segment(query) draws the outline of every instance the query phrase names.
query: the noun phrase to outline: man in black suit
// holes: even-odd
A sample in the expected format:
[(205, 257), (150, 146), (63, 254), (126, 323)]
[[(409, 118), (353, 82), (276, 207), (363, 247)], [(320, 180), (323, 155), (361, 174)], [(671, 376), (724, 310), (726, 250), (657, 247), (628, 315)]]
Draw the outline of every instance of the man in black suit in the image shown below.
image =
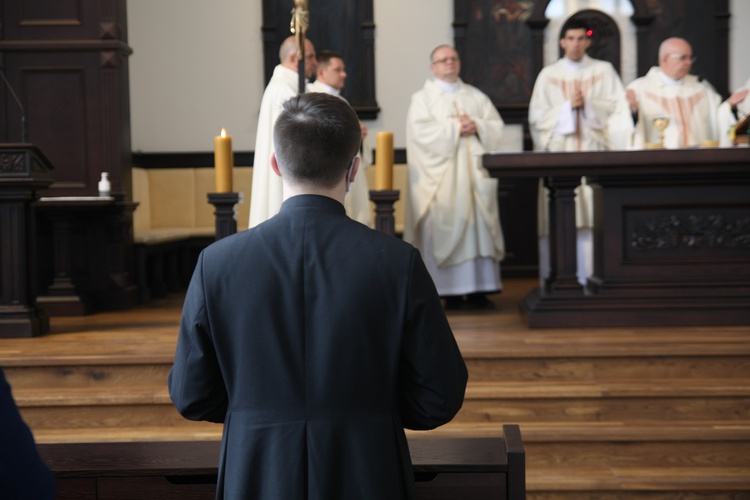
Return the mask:
[(48, 467), (42, 460), (38, 453), (32, 433), (21, 417), (2, 369), (0, 367), (0, 498), (4, 500), (51, 500), (55, 498), (56, 485), (54, 476)]
[(346, 217), (343, 197), (359, 166), (360, 127), (356, 114), (343, 99), (321, 93), (309, 93), (287, 100), (274, 128), (275, 151), (270, 164), (284, 182), (284, 201), (279, 214), (254, 228), (218, 241), (202, 251), (186, 296), (174, 364), (168, 382), (172, 401), (185, 418), (225, 423), (216, 498), (248, 499), (389, 500), (413, 498), (413, 475), (404, 429), (430, 429), (450, 421), (461, 407), (468, 374), (434, 286), (417, 250), (398, 239), (372, 230)]

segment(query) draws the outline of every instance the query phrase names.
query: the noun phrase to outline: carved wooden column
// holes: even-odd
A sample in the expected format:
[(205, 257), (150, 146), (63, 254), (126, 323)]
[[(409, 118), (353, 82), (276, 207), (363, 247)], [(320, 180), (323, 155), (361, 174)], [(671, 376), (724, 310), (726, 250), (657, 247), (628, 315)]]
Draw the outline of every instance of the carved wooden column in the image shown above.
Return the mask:
[(44, 156), (33, 146), (26, 144), (0, 145), (0, 337), (30, 337), (39, 335), (47, 331), (49, 326), (47, 317), (43, 309), (36, 304), (36, 281), (35, 215), (31, 204), (38, 196), (38, 192), (49, 186), (53, 181), (49, 171), (52, 167)]
[(549, 215), (550, 268), (550, 274), (545, 280), (544, 292), (548, 293), (581, 295), (583, 287), (578, 283), (576, 274), (577, 268), (577, 259), (575, 205), (575, 189), (580, 183), (580, 176), (545, 177), (545, 185), (550, 192)]
[(216, 241), (236, 233), (237, 229), (235, 214), (235, 206), (240, 200), (240, 193), (207, 193), (208, 200), (215, 208), (214, 214), (215, 216), (215, 229), (216, 233), (215, 238)]
[(400, 194), (398, 190), (370, 190), (369, 193), (370, 200), (376, 204), (376, 210), (375, 229), (386, 234), (395, 236), (394, 203), (399, 200)]

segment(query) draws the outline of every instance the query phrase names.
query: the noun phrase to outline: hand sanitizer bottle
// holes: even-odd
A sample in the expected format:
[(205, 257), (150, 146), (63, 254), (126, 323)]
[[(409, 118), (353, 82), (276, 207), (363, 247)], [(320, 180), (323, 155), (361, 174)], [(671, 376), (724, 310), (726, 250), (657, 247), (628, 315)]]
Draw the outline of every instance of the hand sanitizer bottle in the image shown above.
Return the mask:
[(110, 196), (110, 191), (111, 187), (107, 172), (101, 172), (101, 179), (98, 184), (99, 197), (106, 197)]

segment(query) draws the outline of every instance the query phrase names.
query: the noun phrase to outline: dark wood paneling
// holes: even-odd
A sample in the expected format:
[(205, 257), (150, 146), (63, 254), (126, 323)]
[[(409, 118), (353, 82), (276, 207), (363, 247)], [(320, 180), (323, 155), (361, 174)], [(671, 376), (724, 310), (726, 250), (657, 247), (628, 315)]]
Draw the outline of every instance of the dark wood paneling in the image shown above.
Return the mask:
[(125, 12), (126, 6), (124, 0), (100, 0), (96, 1), (74, 0), (3, 0), (2, 4), (4, 39), (9, 40), (78, 40), (111, 38), (125, 40)]
[[(0, 64), (11, 86), (19, 97), (26, 114), (29, 141), (39, 146), (55, 166), (54, 174), (55, 182), (44, 196), (95, 195), (101, 171), (110, 172), (113, 194), (129, 199), (131, 195), (129, 90), (127, 60), (131, 50), (127, 45), (125, 0), (105, 0), (93, 2), (78, 0), (0, 0), (3, 17), (3, 38), (0, 42)], [(3, 123), (0, 127), (0, 142), (20, 142), (22, 111), (4, 87), (0, 109)]]
[[(344, 57), (348, 77), (342, 94), (350, 103), (361, 119), (376, 119), (380, 110), (377, 102), (375, 88), (375, 66), (374, 47), (375, 25), (373, 19), (373, 0), (317, 0), (309, 3), (310, 23), (306, 36), (314, 43), (316, 50), (330, 49), (341, 53)], [(290, 36), (289, 26), (291, 18), (290, 10), (295, 4), (288, 0), (263, 0), (264, 73), (266, 85), (270, 79), (274, 68), (279, 62), (278, 51), (283, 40)]]

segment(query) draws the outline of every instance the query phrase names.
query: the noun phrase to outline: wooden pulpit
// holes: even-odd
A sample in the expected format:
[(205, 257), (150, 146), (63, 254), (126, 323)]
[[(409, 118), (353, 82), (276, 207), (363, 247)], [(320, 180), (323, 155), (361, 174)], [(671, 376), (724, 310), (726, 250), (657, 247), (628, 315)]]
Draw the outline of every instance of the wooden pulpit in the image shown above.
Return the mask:
[(0, 144), (0, 337), (32, 337), (48, 331), (49, 325), (45, 310), (36, 304), (36, 264), (35, 213), (32, 204), (39, 197), (39, 193), (53, 183), (51, 172), (53, 166), (40, 150), (32, 144)]

